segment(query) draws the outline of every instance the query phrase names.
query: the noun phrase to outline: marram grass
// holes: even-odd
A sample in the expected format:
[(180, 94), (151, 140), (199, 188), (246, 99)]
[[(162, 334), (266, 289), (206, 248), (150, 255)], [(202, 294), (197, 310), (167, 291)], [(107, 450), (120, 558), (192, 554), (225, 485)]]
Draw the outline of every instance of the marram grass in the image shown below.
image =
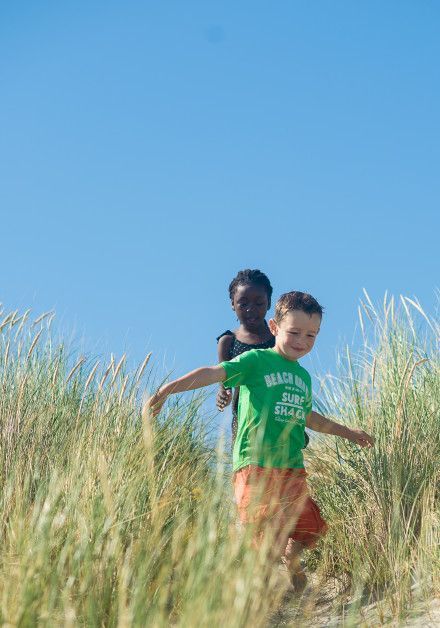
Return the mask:
[[(369, 333), (363, 324), (364, 346), (356, 356), (348, 356), (339, 370), (339, 376), (324, 382), (321, 391), (322, 408), (330, 415), (341, 417), (373, 434), (377, 445), (371, 450), (362, 450), (345, 441), (331, 442), (327, 439), (309, 450), (309, 466), (315, 493), (331, 526), (329, 533), (316, 552), (315, 559), (327, 573), (342, 579), (353, 589), (359, 592), (359, 602), (379, 600), (379, 608), (397, 618), (402, 616), (412, 603), (440, 589), (440, 362), (438, 348), (440, 329), (437, 321), (428, 319), (417, 302), (401, 297), (401, 309), (396, 313), (393, 299), (384, 301), (383, 311), (379, 313), (367, 296), (360, 322), (370, 319)], [(419, 320), (414, 320), (410, 307), (411, 303)]]
[[(230, 485), (228, 447), (212, 447), (203, 419), (200, 396), (172, 400), (157, 422), (141, 424), (140, 399), (151, 375), (148, 357), (133, 374), (127, 371), (124, 356), (106, 363), (68, 354), (64, 345), (53, 340), (50, 315), (32, 323), (29, 311), (21, 315), (15, 312), (0, 318), (0, 485), (0, 622), (12, 626), (225, 626), (275, 626), (284, 590), (278, 570), (250, 549), (249, 541), (236, 524)], [(404, 300), (399, 309), (387, 298), (380, 314), (367, 298), (362, 310), (363, 349), (341, 361), (338, 377), (325, 380), (319, 393), (319, 404), (331, 416), (363, 427), (377, 438), (377, 447), (366, 452), (332, 437), (313, 439), (307, 453), (311, 485), (331, 528), (327, 536), (307, 558), (312, 588), (306, 603), (290, 603), (289, 625), (318, 624), (322, 595), (331, 583), (340, 582), (343, 592), (334, 598), (334, 614), (345, 612), (347, 623), (362, 623), (361, 605), (376, 600), (378, 617), (401, 619), (411, 606), (436, 594), (440, 588), (439, 561), (440, 362), (438, 355), (439, 323), (425, 316), (417, 302)]]

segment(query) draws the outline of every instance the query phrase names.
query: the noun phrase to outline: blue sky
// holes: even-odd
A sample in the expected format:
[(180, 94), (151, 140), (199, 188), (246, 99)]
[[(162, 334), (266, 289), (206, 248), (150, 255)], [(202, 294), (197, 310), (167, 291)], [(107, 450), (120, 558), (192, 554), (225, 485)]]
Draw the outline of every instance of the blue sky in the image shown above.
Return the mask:
[(343, 2), (269, 2), (141, 1), (119, 2), (3, 2), (0, 9), (0, 124), (1, 300), (8, 309), (33, 307), (36, 314), (55, 307), (61, 328), (75, 332), (91, 354), (127, 353), (138, 362), (152, 349), (157, 362), (179, 374), (198, 365), (216, 362), (215, 335), (236, 324), (227, 299), (227, 285), (240, 268), (260, 268), (269, 275), (276, 295), (291, 289), (310, 291), (327, 309), (312, 368), (323, 371), (334, 369), (336, 350), (354, 338), (358, 301), (364, 286), (374, 299), (381, 300), (385, 291), (415, 295), (433, 313), (439, 274), (440, 110), (440, 7), (435, 1)]

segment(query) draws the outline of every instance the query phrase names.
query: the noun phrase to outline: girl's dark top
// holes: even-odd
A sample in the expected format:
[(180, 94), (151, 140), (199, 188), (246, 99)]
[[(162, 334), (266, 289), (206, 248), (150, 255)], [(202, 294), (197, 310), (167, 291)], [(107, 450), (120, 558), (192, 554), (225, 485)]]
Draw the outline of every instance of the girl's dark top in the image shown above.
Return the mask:
[[(275, 347), (275, 338), (273, 335), (270, 339), (263, 343), (251, 344), (244, 343), (238, 340), (233, 332), (229, 330), (227, 330), (217, 337), (217, 342), (224, 336), (233, 336), (233, 340), (230, 346), (228, 358), (230, 360), (247, 351), (254, 349), (263, 349)], [(237, 432), (237, 422), (238, 400), (239, 392), (237, 387), (234, 391), (234, 396), (232, 402), (232, 412), (233, 416), (232, 423), (232, 442), (234, 445)]]
[(271, 348), (275, 346), (275, 337), (273, 336), (267, 341), (263, 343), (255, 344), (250, 344), (244, 343), (238, 340), (233, 332), (229, 330), (224, 331), (216, 340), (219, 341), (221, 337), (226, 336), (233, 336), (233, 340), (230, 347), (229, 356), (229, 360), (243, 353), (252, 349), (262, 349)]
[[(228, 358), (230, 360), (247, 351), (254, 349), (263, 349), (275, 347), (275, 337), (273, 336), (268, 340), (263, 343), (255, 344), (250, 344), (244, 343), (238, 340), (233, 332), (229, 330), (227, 330), (216, 338), (217, 342), (224, 336), (233, 336), (233, 340), (230, 346)], [(238, 394), (238, 389), (236, 388), (234, 393), (234, 397), (232, 403), (232, 412), (233, 416), (232, 425), (232, 443), (234, 444), (237, 432), (237, 426)], [(309, 440), (307, 433), (305, 433), (305, 441), (304, 448), (307, 447)]]

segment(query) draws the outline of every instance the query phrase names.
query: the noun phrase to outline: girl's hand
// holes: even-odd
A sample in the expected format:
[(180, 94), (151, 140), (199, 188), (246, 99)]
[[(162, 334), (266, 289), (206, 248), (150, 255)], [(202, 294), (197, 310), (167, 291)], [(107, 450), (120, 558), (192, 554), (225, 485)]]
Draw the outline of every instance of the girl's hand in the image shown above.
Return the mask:
[(229, 405), (232, 399), (232, 392), (230, 389), (226, 389), (221, 385), (217, 393), (216, 401), (216, 405), (219, 411), (223, 411), (227, 405)]
[(367, 433), (362, 430), (358, 429), (350, 429), (347, 435), (348, 440), (362, 447), (370, 447), (374, 446), (374, 438)]

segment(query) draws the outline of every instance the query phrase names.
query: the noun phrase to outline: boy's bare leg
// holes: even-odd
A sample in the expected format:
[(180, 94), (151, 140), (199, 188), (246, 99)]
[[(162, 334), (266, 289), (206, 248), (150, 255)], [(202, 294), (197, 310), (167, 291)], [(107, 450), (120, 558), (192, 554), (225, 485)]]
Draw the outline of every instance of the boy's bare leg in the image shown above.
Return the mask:
[(307, 584), (307, 578), (301, 564), (301, 558), (304, 547), (302, 544), (292, 539), (289, 539), (284, 558), (285, 563), (288, 570), (291, 583), (296, 592), (302, 592)]

